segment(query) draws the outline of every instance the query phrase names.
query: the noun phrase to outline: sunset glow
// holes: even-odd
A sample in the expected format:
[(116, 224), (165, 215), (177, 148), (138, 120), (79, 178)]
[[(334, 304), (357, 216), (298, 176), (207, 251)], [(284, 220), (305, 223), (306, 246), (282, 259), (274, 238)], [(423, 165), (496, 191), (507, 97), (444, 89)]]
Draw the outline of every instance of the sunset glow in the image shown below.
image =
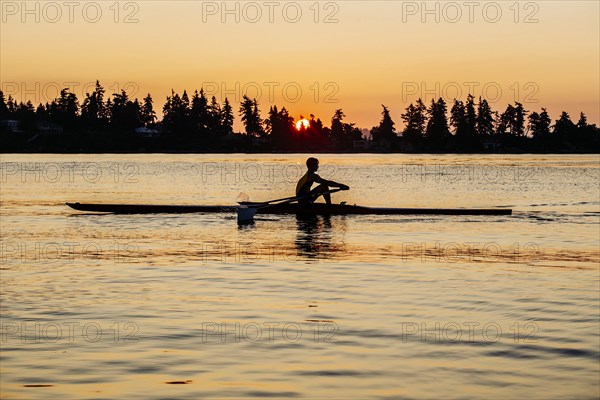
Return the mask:
[(296, 129), (299, 130), (300, 130), (302, 126), (306, 129), (307, 128), (310, 126), (309, 121), (306, 119), (302, 119), (298, 121), (297, 121), (296, 125)]
[[(210, 11), (205, 9), (211, 2), (175, 2), (166, 7), (163, 2), (138, 2), (136, 9), (127, 3), (99, 3), (98, 16), (80, 6), (70, 22), (68, 8), (59, 3), (62, 18), (56, 22), (51, 7), (38, 6), (39, 15), (27, 12), (20, 2), (8, 2), (0, 29), (2, 85), (5, 95), (37, 105), (54, 99), (61, 88), (70, 86), (81, 102), (97, 78), (107, 89), (107, 97), (124, 88), (130, 97), (141, 99), (149, 92), (155, 100), (158, 117), (162, 119), (162, 107), (172, 88), (181, 95), (185, 88), (189, 94), (203, 87), (209, 99), (214, 95), (221, 104), (226, 96), (237, 108), (245, 95), (257, 99), (264, 114), (273, 104), (297, 113), (309, 107), (318, 118), (328, 122), (336, 109), (342, 107), (349, 120), (361, 128), (370, 128), (380, 121), (380, 103), (389, 106), (397, 128), (403, 128), (400, 115), (409, 104), (421, 97), (427, 103), (441, 95), (447, 103), (456, 98), (464, 100), (468, 93), (489, 99), (494, 110), (502, 111), (516, 100), (533, 112), (546, 106), (554, 121), (564, 109), (576, 118), (583, 110), (591, 123), (599, 123), (598, 93), (599, 3), (590, 1), (550, 2), (537, 3), (538, 9), (525, 2), (489, 3), (489, 7), (482, 4), (471, 10), (461, 3), (435, 3), (430, 13), (418, 2), (342, 2), (335, 9), (328, 3), (320, 3), (320, 9), (300, 2), (300, 20), (290, 22), (295, 15), (282, 14), (285, 8), (279, 5), (270, 22), (270, 9), (263, 7), (256, 22), (250, 8), (229, 13), (219, 1)], [(302, 32), (304, 42), (311, 43), (310, 57), (288, 57), (289, 46), (296, 41), (298, 32)], [(461, 46), (477, 53), (477, 66), (466, 63), (465, 53), (443, 43), (460, 43), (468, 38)], [(273, 52), (267, 58), (260, 49), (271, 31), (278, 32), (272, 39)], [(168, 49), (169, 55), (153, 58), (151, 63), (144, 57), (156, 51), (156, 47)], [(172, 34), (182, 37), (194, 35), (200, 39), (192, 43), (170, 39)], [(242, 36), (255, 38), (257, 44), (250, 47), (236, 39)], [(384, 53), (386, 64), (373, 73), (373, 64)], [(557, 49), (570, 49), (568, 58), (556, 60)], [(244, 129), (236, 114), (235, 131)], [(354, 55), (346, 58), (347, 48), (351, 43)], [(455, 17), (457, 4), (461, 7), (459, 21)]]

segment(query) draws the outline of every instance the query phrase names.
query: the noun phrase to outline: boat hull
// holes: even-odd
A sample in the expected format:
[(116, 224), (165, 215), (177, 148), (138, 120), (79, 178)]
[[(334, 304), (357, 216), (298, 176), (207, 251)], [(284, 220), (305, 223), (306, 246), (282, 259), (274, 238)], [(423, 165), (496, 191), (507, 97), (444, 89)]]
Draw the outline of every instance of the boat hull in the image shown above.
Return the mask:
[[(367, 207), (354, 205), (317, 203), (306, 205), (285, 203), (257, 209), (257, 214), (286, 214), (309, 215), (508, 215), (512, 214), (512, 209), (448, 208), (393, 208)], [(69, 207), (80, 211), (125, 214), (183, 213), (232, 213), (237, 211), (238, 206), (200, 205), (159, 205), (137, 204), (103, 204), (81, 203), (66, 203)], [(251, 205), (261, 207), (256, 202)], [(242, 206), (249, 205), (242, 202)]]

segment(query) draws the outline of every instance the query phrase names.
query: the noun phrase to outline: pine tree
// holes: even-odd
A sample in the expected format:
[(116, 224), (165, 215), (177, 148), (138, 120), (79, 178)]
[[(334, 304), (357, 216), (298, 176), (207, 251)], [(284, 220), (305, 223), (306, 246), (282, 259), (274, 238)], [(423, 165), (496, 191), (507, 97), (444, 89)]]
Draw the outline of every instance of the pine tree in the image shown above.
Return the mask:
[(440, 97), (437, 102), (432, 100), (430, 107), (427, 111), (429, 116), (429, 119), (427, 125), (426, 136), (429, 142), (434, 148), (439, 150), (444, 144), (446, 140), (450, 135), (448, 127), (448, 122), (446, 114), (447, 112), (447, 107), (445, 101)]
[(35, 113), (36, 115), (36, 120), (39, 122), (46, 121), (48, 120), (48, 116), (46, 110), (46, 109), (43, 104), (40, 103), (36, 109)]
[(465, 105), (465, 134), (469, 137), (473, 136), (477, 134), (477, 117), (475, 107), (474, 98), (470, 93), (467, 98), (467, 101)]
[(588, 127), (587, 119), (586, 115), (582, 112), (580, 114), (580, 118), (576, 126), (577, 126), (578, 129), (584, 129)]
[(567, 138), (571, 136), (575, 130), (576, 126), (572, 121), (569, 114), (563, 110), (559, 119), (555, 121), (554, 130), (554, 134)]
[(533, 112), (528, 116), (529, 124), (529, 131), (534, 138), (542, 138), (547, 137), (550, 132), (550, 127), (551, 121), (545, 108), (542, 108), (542, 112), (538, 114), (537, 112)]
[(124, 90), (122, 90), (121, 93), (117, 93), (113, 94), (113, 98), (112, 107), (110, 108), (111, 124), (114, 128), (121, 129), (125, 124), (125, 111), (128, 100), (129, 102), (128, 96)]
[(343, 150), (351, 150), (354, 140), (360, 140), (362, 137), (362, 133), (360, 129), (356, 128), (354, 123), (347, 123), (343, 122), (345, 115), (341, 109), (336, 110), (332, 119), (330, 135), (338, 149)]
[(171, 96), (167, 96), (165, 104), (163, 106), (163, 116), (162, 125), (165, 130), (169, 131), (173, 131), (174, 127), (174, 121), (173, 102), (174, 92), (172, 88)]
[(142, 124), (146, 127), (152, 126), (157, 118), (155, 112), (153, 108), (153, 100), (149, 92), (143, 100), (143, 104), (140, 108), (140, 120)]
[(92, 128), (98, 128), (108, 121), (108, 112), (103, 99), (105, 91), (97, 79), (95, 86), (93, 93), (87, 93), (81, 108), (81, 116), (83, 123)]
[(215, 96), (212, 96), (211, 103), (208, 109), (208, 117), (209, 132), (213, 135), (220, 135), (221, 127), (222, 129), (221, 122), (221, 109), (219, 104), (217, 101)]
[(476, 132), (480, 135), (492, 135), (494, 132), (494, 119), (492, 111), (486, 99), (482, 99), (480, 96), (477, 110), (476, 125)]
[(223, 106), (221, 110), (221, 124), (223, 128), (223, 134), (227, 135), (233, 133), (233, 129), (234, 117), (233, 110), (227, 98), (226, 97)]
[(373, 141), (381, 143), (389, 149), (394, 145), (395, 140), (397, 137), (394, 126), (395, 124), (392, 119), (390, 115), (389, 109), (384, 105), (382, 105), (383, 109), (382, 114), (382, 119), (380, 122), (379, 126), (372, 128), (371, 134)]
[(190, 119), (194, 130), (199, 132), (203, 135), (207, 134), (209, 130), (210, 121), (209, 120), (208, 101), (202, 88), (199, 93), (196, 90), (192, 99), (190, 113)]
[(17, 107), (17, 110), (14, 117), (21, 122), (21, 126), (24, 131), (29, 132), (33, 132), (36, 128), (36, 123), (35, 110), (33, 105), (30, 100), (26, 103), (21, 102)]
[(524, 109), (523, 105), (519, 102), (515, 102), (514, 113), (513, 120), (511, 126), (511, 134), (515, 136), (524, 136), (525, 132), (525, 121), (528, 111)]
[(253, 115), (253, 119), (255, 122), (256, 127), (256, 131), (255, 135), (258, 136), (264, 136), (263, 121), (260, 115), (260, 111), (258, 107), (258, 103), (256, 99), (253, 99), (253, 107), (252, 111)]
[(311, 130), (315, 132), (317, 135), (322, 136), (323, 134), (323, 124), (322, 122), (318, 117), (315, 121), (315, 116), (314, 114), (310, 114), (310, 118), (309, 122)]
[(265, 120), (265, 132), (270, 135), (273, 135), (274, 127), (278, 126), (277, 125), (278, 119), (278, 110), (276, 105), (274, 106), (270, 106), (268, 114), (268, 116)]
[(9, 95), (6, 103), (9, 116), (14, 114), (16, 112), (17, 106), (17, 105), (12, 96), (13, 95)]
[(4, 119), (8, 119), (9, 115), (9, 111), (6, 102), (4, 95), (4, 94), (0, 89), (0, 120)]
[(305, 139), (303, 136), (295, 133), (294, 117), (290, 116), (288, 110), (284, 107), (280, 110), (278, 110), (277, 106), (271, 106), (269, 112), (268, 117), (265, 121), (266, 131), (270, 134), (271, 141), (276, 149), (292, 149), (298, 145), (296, 139), (301, 140)]
[(426, 123), (427, 122), (426, 107), (420, 98), (416, 102), (416, 106), (411, 103), (406, 109), (406, 113), (400, 115), (405, 125), (405, 129), (403, 131), (403, 137), (415, 140), (420, 139), (424, 136)]
[(121, 89), (121, 93), (117, 93), (113, 94), (113, 101), (110, 110), (111, 120), (111, 124), (114, 129), (129, 131), (137, 127), (141, 124), (140, 117), (141, 111), (141, 107), (138, 100), (131, 101), (125, 91)]
[(451, 112), (450, 124), (455, 128), (455, 135), (462, 136), (466, 135), (466, 115), (465, 106), (463, 102), (455, 99)]
[(59, 98), (54, 100), (51, 104), (53, 121), (64, 126), (66, 130), (74, 130), (77, 126), (79, 114), (79, 103), (77, 97), (74, 93), (70, 93), (67, 88), (61, 90)]
[(342, 140), (344, 131), (343, 128), (342, 121), (345, 115), (341, 109), (337, 109), (334, 114), (331, 121), (331, 137), (339, 143)]
[(509, 133), (512, 133), (512, 124), (515, 117), (515, 111), (512, 105), (508, 104), (506, 109), (499, 117), (497, 121), (497, 134), (502, 135)]
[[(181, 134), (187, 133), (186, 128), (188, 124), (189, 108), (189, 99), (183, 100), (183, 97), (180, 97), (178, 93), (175, 93), (172, 99), (173, 126), (174, 133)], [(187, 99), (187, 93), (183, 92), (185, 93)]]
[(261, 136), (265, 133), (262, 127), (262, 121), (260, 117), (260, 113), (256, 99), (252, 100), (245, 95), (244, 94), (243, 101), (240, 106), (239, 112), (241, 117), (242, 122), (244, 123), (246, 134), (252, 136)]

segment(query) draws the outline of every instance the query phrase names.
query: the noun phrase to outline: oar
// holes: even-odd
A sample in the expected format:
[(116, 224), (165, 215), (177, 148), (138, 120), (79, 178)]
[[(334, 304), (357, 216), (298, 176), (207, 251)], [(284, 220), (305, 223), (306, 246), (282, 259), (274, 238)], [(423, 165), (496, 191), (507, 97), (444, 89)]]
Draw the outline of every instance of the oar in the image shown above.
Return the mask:
[[(312, 197), (315, 194), (309, 194), (302, 196), (297, 196), (280, 199), (272, 200), (262, 203), (257, 203), (258, 205), (244, 205), (238, 206), (238, 214), (237, 216), (238, 224), (246, 224), (252, 221), (255, 214), (256, 214), (257, 210), (270, 207), (277, 205), (285, 204), (304, 199)], [(343, 190), (340, 188), (330, 190), (318, 194), (320, 195), (337, 192)]]
[[(288, 197), (257, 203), (253, 203), (257, 205), (259, 205), (257, 204), (263, 205), (286, 200), (290, 200), (294, 201), (294, 199), (297, 199), (297, 196), (290, 196), (292, 197)], [(241, 199), (243, 203), (244, 202), (249, 202), (249, 196), (243, 192), (238, 195), (238, 199)]]

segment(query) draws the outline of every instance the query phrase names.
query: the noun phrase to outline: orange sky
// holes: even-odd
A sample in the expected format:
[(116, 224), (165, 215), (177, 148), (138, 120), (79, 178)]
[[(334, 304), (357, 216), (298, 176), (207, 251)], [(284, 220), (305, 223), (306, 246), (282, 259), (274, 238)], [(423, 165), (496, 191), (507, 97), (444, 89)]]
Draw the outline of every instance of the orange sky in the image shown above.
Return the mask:
[(465, 98), (469, 92), (489, 99), (494, 109), (503, 110), (509, 102), (520, 101), (532, 112), (546, 106), (554, 120), (563, 109), (576, 119), (582, 110), (594, 124), (600, 120), (599, 9), (598, 1), (474, 2), (366, 1), (324, 2), (214, 2), (190, 1), (78, 2), (70, 7), (61, 2), (0, 2), (2, 17), (0, 29), (0, 74), (3, 91), (19, 100), (50, 101), (61, 86), (71, 86), (81, 100), (88, 84), (98, 78), (109, 91), (125, 89), (140, 98), (150, 91), (155, 100), (155, 108), (159, 110), (172, 89), (191, 92), (203, 86), (221, 100), (226, 94), (232, 102), (239, 102), (244, 92), (259, 99), (263, 117), (271, 104), (287, 107), (295, 118), (313, 113), (328, 124), (335, 108), (343, 108), (348, 121), (368, 129), (379, 122), (382, 103), (390, 108), (397, 127), (401, 128), (400, 114), (409, 103), (419, 97)]

